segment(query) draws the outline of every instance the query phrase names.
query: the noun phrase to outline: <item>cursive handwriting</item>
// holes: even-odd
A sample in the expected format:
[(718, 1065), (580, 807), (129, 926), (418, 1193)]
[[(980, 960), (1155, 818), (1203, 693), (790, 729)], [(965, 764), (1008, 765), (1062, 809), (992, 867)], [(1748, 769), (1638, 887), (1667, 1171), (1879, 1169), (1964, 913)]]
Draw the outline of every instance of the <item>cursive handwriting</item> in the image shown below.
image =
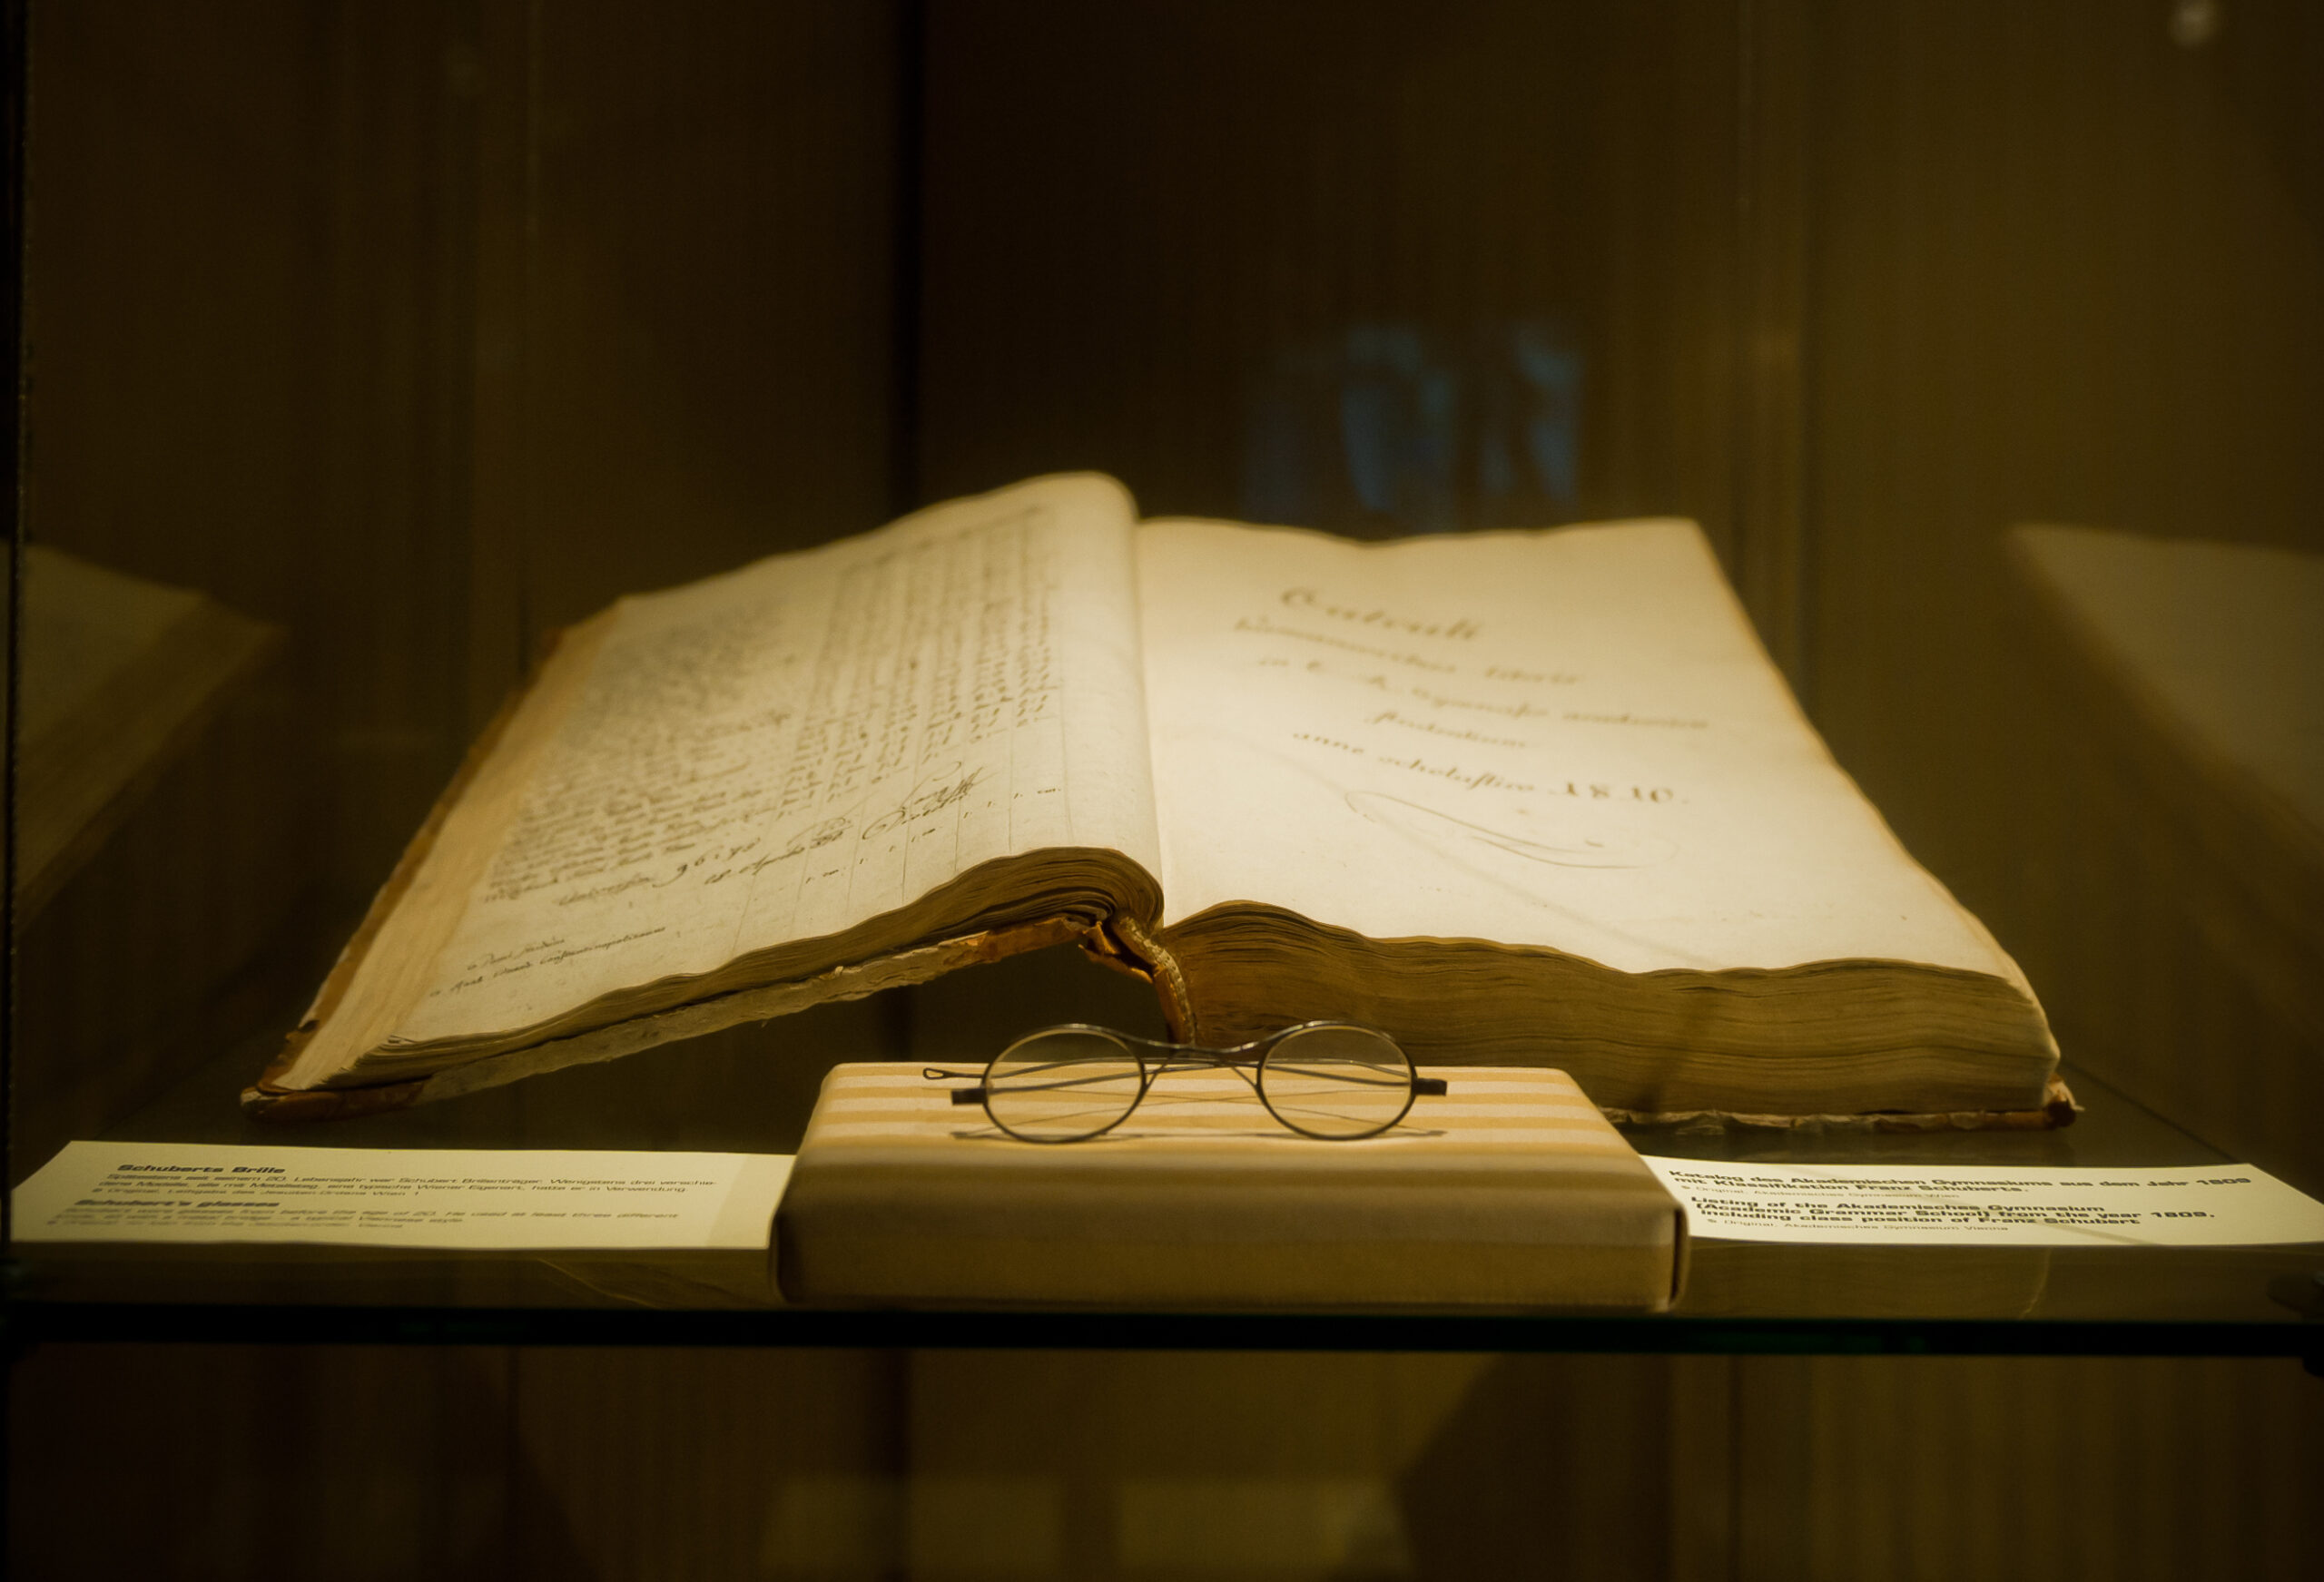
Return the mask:
[(1659, 834), (1607, 828), (1551, 840), (1458, 819), (1414, 802), (1375, 792), (1359, 791), (1347, 794), (1347, 805), (1360, 815), (1449, 856), (1480, 856), (1486, 853), (1548, 866), (1595, 869), (1628, 869), (1648, 867), (1666, 860), (1679, 850), (1674, 840)]
[(654, 928), (637, 930), (590, 944), (565, 948), (542, 958), (542, 966), (551, 966), (578, 956), (609, 949), (665, 932), (665, 927), (657, 926)]
[(812, 596), (829, 602), (819, 641), (793, 636), (800, 623), (782, 599), (748, 601), (673, 625), (623, 632), (606, 644), (489, 872), (485, 899), (509, 902), (545, 889), (558, 908), (591, 905), (684, 879), (706, 885), (751, 875), (826, 845), (859, 825), (863, 801), (878, 787), (949, 751), (952, 767), (921, 780), (898, 807), (861, 825), (864, 839), (961, 802), (985, 771), (963, 770), (960, 754), (1008, 750), (1000, 739), (1029, 727), (1056, 726), (1059, 680), (1051, 640), (1054, 545), (1038, 513), (1023, 513), (940, 537), (901, 543), (847, 567)]
[(965, 800), (984, 781), (985, 770), (981, 767), (963, 772), (957, 762), (949, 769), (919, 782), (902, 803), (866, 825), (861, 838), (869, 841), (899, 826), (928, 818)]
[(1458, 729), (1434, 722), (1407, 719), (1393, 710), (1384, 710), (1370, 717), (1366, 722), (1373, 725), (1388, 724), (1440, 736), (1470, 742), (1477, 744), (1524, 749), (1530, 744), (1521, 739), (1491, 736), (1471, 730)]
[(779, 817), (844, 806), (894, 774), (906, 773), (935, 753), (960, 752), (1054, 717), (1059, 683), (1051, 631), (1055, 549), (1030, 514), (941, 539), (905, 545), (851, 568), (841, 577), (793, 749), (780, 773)]
[(1564, 719), (1577, 722), (1619, 724), (1681, 729), (1707, 729), (1709, 722), (1704, 720), (1669, 716), (1640, 716), (1627, 712), (1617, 713), (1598, 713), (1569, 711), (1563, 715)]
[(541, 889), (603, 882), (558, 896), (559, 902), (602, 899), (634, 888), (634, 875), (714, 843), (728, 831), (755, 823), (773, 806), (774, 794), (756, 771), (766, 742), (781, 734), (792, 713), (765, 699), (762, 683), (786, 660), (782, 611), (738, 605), (674, 628), (649, 630), (608, 642), (528, 793), (487, 878), (487, 901), (510, 901)]
[(1472, 640), (1480, 635), (1480, 625), (1464, 616), (1448, 622), (1425, 620), (1392, 614), (1382, 608), (1362, 609), (1333, 603), (1315, 588), (1298, 587), (1286, 590), (1280, 596), (1280, 603), (1288, 608), (1359, 624), (1424, 636)]
[(1334, 634), (1307, 632), (1297, 628), (1276, 625), (1267, 615), (1238, 617), (1234, 630), (1285, 637), (1362, 653), (1414, 668), (1449, 673), (1459, 668), (1452, 663), (1405, 652), (1393, 651), (1357, 642)]

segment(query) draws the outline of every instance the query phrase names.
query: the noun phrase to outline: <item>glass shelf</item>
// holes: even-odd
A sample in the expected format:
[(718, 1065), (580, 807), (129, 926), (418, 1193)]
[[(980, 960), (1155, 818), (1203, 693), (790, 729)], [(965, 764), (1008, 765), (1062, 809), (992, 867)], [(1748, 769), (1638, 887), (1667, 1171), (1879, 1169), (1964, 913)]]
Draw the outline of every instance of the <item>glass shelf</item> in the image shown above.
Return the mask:
[[(362, 1342), (1877, 1354), (2294, 1355), (2324, 1368), (2324, 1248), (1996, 1248), (1814, 1245), (1697, 1241), (1682, 1299), (1669, 1314), (1338, 1312), (886, 1311), (788, 1308), (769, 1290), (761, 1254), (508, 1256), (184, 1248), (29, 1254), (20, 1262), (7, 1322), (19, 1340), (302, 1341)], [(1141, 988), (1059, 952), (1003, 963), (898, 997), (822, 1009), (708, 1047), (655, 1052), (428, 1108), (309, 1129), (261, 1124), (241, 1115), (233, 1095), (264, 1060), (263, 1044), (236, 1049), (187, 1079), (110, 1134), (115, 1140), (411, 1147), (631, 1147), (787, 1152), (795, 1148), (821, 1072), (836, 1053), (956, 1062), (1007, 1024), (1055, 1014), (1133, 1025), (1153, 1014)], [(1630, 1126), (1641, 1153), (1709, 1160), (1801, 1164), (2164, 1166), (2226, 1163), (2228, 1156), (2087, 1073), (2067, 1069), (2083, 1115), (2058, 1131), (1886, 1134), (1851, 1130)]]
[[(22, 251), (26, 408), (17, 549), (158, 608), (199, 593), (216, 672), (86, 819), (53, 818), (47, 860), (25, 845), (7, 1075), (18, 1175), (72, 1137), (330, 1146), (793, 1150), (823, 1071), (842, 1058), (980, 1059), (1003, 1036), (1064, 1017), (1157, 1031), (1141, 989), (1022, 963), (427, 1108), (299, 1132), (249, 1121), (235, 1105), (540, 640), (615, 600), (860, 531), (908, 507), (1053, 469), (1112, 470), (1152, 513), (1288, 521), (1364, 537), (1671, 514), (1699, 520), (1816, 727), (1903, 840), (2021, 960), (2071, 1052), (2084, 1116), (2063, 1132), (1924, 1135), (1639, 1128), (1642, 1151), (1728, 1160), (2165, 1165), (2244, 1159), (2323, 1192), (2312, 843), (2270, 847), (2272, 824), (2179, 759), (2013, 570), (2013, 530), (2040, 522), (2315, 557), (2323, 515), (2305, 428), (2324, 366), (2314, 254), (2313, 29), (2298, 5), (2242, 5), (2191, 32), (2133, 6), (1989, 24), (1974, 7), (1364, 6), (1320, 55), (1312, 18), (1263, 7), (693, 7), (650, 55), (594, 13), (491, 5), (124, 12), (36, 5)], [(1663, 1316), (803, 1312), (770, 1305), (763, 1268), (561, 1259), (27, 1253), (5, 1295), (18, 1337), (1860, 1351), (2320, 1352), (2324, 1249), (1986, 1251), (1700, 1243), (1678, 1311)], [(57, 742), (118, 739), (101, 709)], [(136, 660), (187, 680), (158, 638)]]

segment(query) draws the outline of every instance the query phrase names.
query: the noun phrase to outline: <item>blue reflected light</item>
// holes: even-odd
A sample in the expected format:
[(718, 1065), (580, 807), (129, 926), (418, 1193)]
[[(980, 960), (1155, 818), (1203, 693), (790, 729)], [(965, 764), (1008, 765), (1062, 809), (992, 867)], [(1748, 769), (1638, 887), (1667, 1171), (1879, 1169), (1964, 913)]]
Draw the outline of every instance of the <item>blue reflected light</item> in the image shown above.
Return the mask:
[(1577, 499), (1583, 357), (1562, 329), (1540, 320), (1499, 324), (1458, 341), (1408, 323), (1359, 323), (1328, 340), (1281, 351), (1253, 382), (1246, 406), (1242, 510), (1251, 518), (1382, 534), (1539, 523), (1568, 513)]

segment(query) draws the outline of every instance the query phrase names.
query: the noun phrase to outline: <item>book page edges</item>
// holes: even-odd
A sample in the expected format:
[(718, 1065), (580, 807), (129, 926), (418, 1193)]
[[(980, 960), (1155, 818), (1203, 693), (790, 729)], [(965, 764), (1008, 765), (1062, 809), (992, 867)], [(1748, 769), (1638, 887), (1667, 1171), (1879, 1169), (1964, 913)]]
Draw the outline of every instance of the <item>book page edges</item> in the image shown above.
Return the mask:
[(1962, 1130), (2050, 1130), (2072, 1125), (2083, 1109), (2062, 1077), (2053, 1071), (2045, 1082), (2041, 1105), (2026, 1109), (1795, 1115), (1705, 1109), (1661, 1112), (1600, 1106), (1607, 1118), (1620, 1125), (1680, 1125), (1705, 1124), (1748, 1128), (1837, 1130), (1913, 1134)]
[(242, 1108), (260, 1118), (293, 1122), (347, 1118), (436, 1102), (565, 1067), (615, 1059), (664, 1044), (696, 1037), (749, 1022), (769, 1020), (828, 1002), (860, 998), (882, 990), (923, 982), (965, 967), (1076, 940), (1090, 931), (1086, 917), (1062, 915), (960, 937), (820, 973), (805, 979), (737, 991), (529, 1047), (473, 1060), (419, 1079), (359, 1087), (295, 1089), (280, 1085), (281, 1060), (241, 1096)]

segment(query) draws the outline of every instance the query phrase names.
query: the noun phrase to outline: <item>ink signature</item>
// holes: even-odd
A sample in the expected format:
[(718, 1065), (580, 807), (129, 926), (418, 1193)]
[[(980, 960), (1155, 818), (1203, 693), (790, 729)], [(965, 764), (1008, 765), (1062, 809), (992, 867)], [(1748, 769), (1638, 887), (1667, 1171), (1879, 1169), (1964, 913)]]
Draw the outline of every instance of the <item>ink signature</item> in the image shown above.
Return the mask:
[(1347, 802), (1355, 812), (1451, 856), (1482, 847), (1534, 862), (1571, 868), (1627, 869), (1652, 866), (1667, 860), (1678, 850), (1676, 843), (1662, 836), (1610, 830), (1581, 837), (1568, 843), (1551, 844), (1468, 822), (1403, 800), (1374, 791), (1348, 792)]
[(956, 762), (938, 772), (922, 778), (901, 804), (866, 825), (860, 838), (868, 840), (951, 807), (966, 799), (985, 778), (987, 771), (982, 765), (963, 774), (961, 765)]

